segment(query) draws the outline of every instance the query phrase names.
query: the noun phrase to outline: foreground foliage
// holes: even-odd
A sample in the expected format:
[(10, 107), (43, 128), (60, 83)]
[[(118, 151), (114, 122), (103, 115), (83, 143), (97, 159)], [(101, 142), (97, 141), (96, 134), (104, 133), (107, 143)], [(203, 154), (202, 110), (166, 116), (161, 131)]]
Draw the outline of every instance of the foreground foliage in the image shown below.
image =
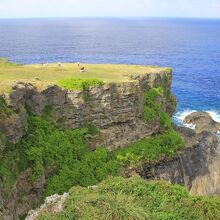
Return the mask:
[(63, 206), (63, 210), (59, 213), (52, 213), (50, 209), (45, 209), (37, 219), (40, 220), (65, 220), (70, 219), (74, 220), (78, 219), (85, 220), (92, 220), (96, 219), (105, 220), (174, 220), (215, 220), (220, 219), (220, 197), (208, 197), (190, 196), (188, 192), (183, 187), (176, 185), (172, 185), (166, 182), (149, 181), (143, 180), (139, 177), (136, 176), (129, 179), (124, 179), (121, 177), (111, 178), (101, 183), (95, 189), (91, 189), (79, 187), (74, 187), (69, 191), (69, 196)]

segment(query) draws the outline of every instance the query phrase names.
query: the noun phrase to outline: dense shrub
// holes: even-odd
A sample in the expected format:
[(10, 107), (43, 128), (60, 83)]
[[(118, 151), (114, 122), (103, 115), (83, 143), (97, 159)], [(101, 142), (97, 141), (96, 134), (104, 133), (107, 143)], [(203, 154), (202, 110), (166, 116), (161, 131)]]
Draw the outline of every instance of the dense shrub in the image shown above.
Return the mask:
[(130, 144), (125, 148), (110, 152), (103, 148), (99, 148), (94, 151), (89, 151), (86, 147), (85, 141), (87, 135), (95, 135), (98, 131), (94, 125), (90, 124), (85, 124), (84, 128), (69, 130), (64, 130), (57, 128), (47, 121), (39, 117), (29, 116), (28, 121), (28, 131), (25, 137), (16, 145), (8, 145), (3, 152), (0, 163), (0, 184), (10, 189), (19, 173), (29, 167), (32, 168), (32, 175), (29, 181), (36, 181), (45, 171), (49, 167), (54, 169), (54, 174), (48, 180), (46, 186), (45, 195), (50, 195), (56, 193), (62, 193), (68, 190), (71, 186), (76, 185), (86, 186), (95, 184), (110, 175), (118, 175), (120, 171), (120, 167), (135, 167), (141, 161), (150, 161), (157, 160), (164, 156), (171, 156), (179, 149), (183, 146), (182, 140), (177, 133), (171, 130), (162, 135), (150, 138), (146, 138), (137, 142)]
[(37, 219), (42, 220), (50, 219), (55, 220), (77, 219), (88, 220), (98, 219), (103, 220), (128, 220), (144, 220), (148, 219), (163, 220), (213, 220), (220, 219), (220, 197), (208, 197), (190, 196), (188, 192), (183, 187), (176, 185), (172, 185), (166, 182), (148, 181), (144, 180), (136, 176), (129, 179), (124, 179), (120, 177), (111, 178), (106, 180), (100, 184), (94, 189), (90, 189), (79, 187), (73, 187), (69, 192), (69, 196), (65, 202), (63, 207), (63, 211), (59, 213), (54, 213), (50, 212), (50, 209), (46, 209)]
[[(161, 100), (166, 97), (166, 100), (170, 102), (171, 105), (174, 101), (172, 96), (169, 90), (167, 90), (166, 85), (164, 90), (162, 87), (152, 88), (144, 94), (145, 103), (144, 110), (144, 119), (145, 119), (147, 123), (151, 123), (155, 121), (155, 120), (159, 120), (160, 126), (161, 131), (163, 132), (173, 130), (172, 127), (172, 122), (170, 117), (164, 110), (164, 104)], [(164, 82), (165, 84), (170, 81), (165, 81), (166, 77), (164, 77)]]
[(89, 88), (91, 86), (100, 86), (104, 84), (101, 80), (95, 79), (78, 79), (71, 78), (67, 79), (59, 80), (58, 85), (66, 89), (72, 89), (81, 90), (85, 90)]
[(49, 178), (46, 188), (45, 195), (67, 191), (72, 185), (80, 185), (85, 186), (96, 183), (104, 179), (109, 175), (116, 175), (118, 170), (118, 163), (115, 161), (111, 161), (106, 149), (98, 149), (92, 152), (86, 149), (85, 142), (85, 135), (94, 135), (95, 133), (94, 127), (91, 124), (84, 128), (65, 131), (54, 127), (52, 124), (38, 117), (33, 117), (33, 116), (28, 118), (28, 133), (16, 147), (25, 149), (26, 156), (30, 166), (32, 167), (33, 173), (30, 180), (34, 181), (35, 180), (42, 175), (47, 167), (54, 167), (56, 172), (53, 176)]
[(169, 157), (174, 155), (175, 152), (180, 149), (184, 146), (182, 138), (178, 135), (178, 133), (172, 130), (160, 135), (154, 137), (148, 138), (146, 138), (141, 140), (130, 144), (125, 148), (114, 151), (116, 156), (119, 160), (124, 162), (124, 165), (130, 166), (130, 164), (138, 163), (141, 161), (149, 162), (160, 159), (161, 158), (165, 156)]

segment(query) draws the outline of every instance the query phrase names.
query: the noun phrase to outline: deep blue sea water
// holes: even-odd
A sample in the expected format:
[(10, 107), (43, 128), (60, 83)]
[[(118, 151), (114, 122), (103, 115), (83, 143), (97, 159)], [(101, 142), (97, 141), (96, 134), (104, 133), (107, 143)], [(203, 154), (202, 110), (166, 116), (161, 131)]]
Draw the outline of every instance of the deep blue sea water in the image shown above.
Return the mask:
[[(105, 63), (118, 63), (169, 66), (174, 69), (173, 91), (178, 100), (178, 104), (177, 111), (182, 113), (186, 111), (195, 110), (208, 110), (212, 112), (213, 117), (220, 121), (220, 20), (208, 19), (152, 19), (141, 18), (137, 19), (121, 18), (115, 19), (105, 18), (101, 19), (77, 18), (68, 18), (64, 19), (18, 19), (0, 20), (0, 57), (7, 57), (11, 61), (27, 64), (25, 63), (68, 62)], [(178, 114), (179, 117), (184, 114)]]

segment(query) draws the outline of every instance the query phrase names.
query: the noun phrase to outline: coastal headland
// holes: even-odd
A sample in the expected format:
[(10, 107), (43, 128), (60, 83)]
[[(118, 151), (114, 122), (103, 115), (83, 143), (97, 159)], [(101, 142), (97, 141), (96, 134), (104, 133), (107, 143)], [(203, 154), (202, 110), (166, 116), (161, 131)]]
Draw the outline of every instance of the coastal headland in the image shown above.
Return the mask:
[[(186, 128), (179, 128), (172, 124), (172, 116), (176, 107), (176, 100), (171, 90), (172, 78), (172, 69), (149, 66), (65, 63), (22, 65), (11, 63), (6, 60), (0, 60), (0, 83), (1, 87), (0, 106), (0, 219), (24, 219), (29, 210), (39, 207), (47, 196), (45, 205), (35, 211), (30, 211), (27, 219), (94, 219), (96, 215), (105, 219), (106, 213), (113, 219), (146, 219), (148, 215), (153, 219), (182, 219), (220, 219), (219, 210), (220, 198), (213, 196), (208, 197), (192, 196), (188, 193), (199, 195), (218, 194), (219, 186), (215, 184), (217, 176), (212, 173), (219, 155), (219, 141), (213, 132), (202, 129), (196, 132)], [(88, 200), (80, 200), (79, 195), (84, 195)], [(171, 195), (173, 204), (167, 209)], [(119, 212), (115, 211), (112, 202), (117, 205)], [(127, 206), (121, 206), (128, 200)], [(107, 206), (111, 207), (103, 212)]]

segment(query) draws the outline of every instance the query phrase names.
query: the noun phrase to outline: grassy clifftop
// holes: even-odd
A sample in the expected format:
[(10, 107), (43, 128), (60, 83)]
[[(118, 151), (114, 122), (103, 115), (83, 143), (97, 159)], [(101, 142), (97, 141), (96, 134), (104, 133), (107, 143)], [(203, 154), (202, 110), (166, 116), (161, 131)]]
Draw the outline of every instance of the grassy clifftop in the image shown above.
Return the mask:
[(151, 66), (124, 65), (104, 64), (79, 64), (85, 68), (85, 72), (81, 73), (77, 63), (65, 63), (60, 66), (56, 63), (52, 63), (44, 65), (40, 64), (26, 65), (20, 65), (13, 63), (8, 62), (6, 59), (0, 59), (0, 92), (8, 91), (10, 88), (12, 83), (17, 80), (26, 80), (31, 81), (35, 78), (39, 78), (41, 80), (33, 83), (37, 84), (38, 87), (43, 87), (51, 83), (56, 84), (61, 80), (68, 78), (95, 79), (93, 78), (100, 80), (104, 82), (125, 82), (130, 80), (129, 75), (137, 74), (138, 75), (149, 73), (156, 73), (160, 72), (169, 71), (169, 68), (162, 68)]

